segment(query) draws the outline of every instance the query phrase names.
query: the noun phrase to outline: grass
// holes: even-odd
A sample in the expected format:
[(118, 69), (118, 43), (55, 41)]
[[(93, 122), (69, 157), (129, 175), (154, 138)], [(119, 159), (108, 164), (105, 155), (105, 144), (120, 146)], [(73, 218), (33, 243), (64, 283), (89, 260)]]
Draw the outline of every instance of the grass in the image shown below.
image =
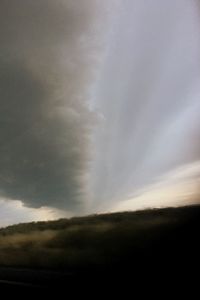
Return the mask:
[(158, 264), (166, 262), (166, 258), (180, 263), (186, 257), (198, 257), (199, 250), (200, 206), (191, 206), (187, 207), (158, 209), (134, 212), (126, 212), (109, 214), (95, 215), (84, 217), (78, 217), (70, 219), (62, 219), (55, 221), (20, 224), (0, 229), (0, 266), (18, 267), (28, 268), (62, 270), (108, 269), (112, 270), (129, 266), (136, 269), (141, 266), (141, 262), (146, 265)]

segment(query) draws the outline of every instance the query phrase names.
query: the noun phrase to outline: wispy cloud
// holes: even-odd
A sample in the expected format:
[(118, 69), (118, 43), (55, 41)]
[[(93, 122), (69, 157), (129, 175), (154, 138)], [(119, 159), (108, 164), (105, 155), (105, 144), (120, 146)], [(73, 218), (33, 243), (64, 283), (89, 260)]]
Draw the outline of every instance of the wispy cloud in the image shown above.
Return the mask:
[(121, 201), (109, 208), (109, 210), (114, 211), (120, 211), (133, 210), (156, 207), (179, 206), (193, 204), (200, 204), (200, 160), (177, 168), (171, 171), (157, 179), (155, 183), (147, 186), (142, 189), (137, 191), (126, 200)]
[(199, 32), (200, 24), (200, 7), (197, 0), (188, 1), (184, 0), (163, 1), (127, 0), (122, 2), (110, 41), (110, 45), (102, 72), (96, 102), (96, 106), (103, 115), (102, 124), (95, 136), (96, 156), (93, 170), (94, 208), (105, 206), (109, 203), (113, 205), (122, 199), (126, 199), (130, 193), (154, 183), (160, 176), (176, 168), (200, 160), (200, 154), (200, 104), (199, 100), (200, 94), (200, 36)]

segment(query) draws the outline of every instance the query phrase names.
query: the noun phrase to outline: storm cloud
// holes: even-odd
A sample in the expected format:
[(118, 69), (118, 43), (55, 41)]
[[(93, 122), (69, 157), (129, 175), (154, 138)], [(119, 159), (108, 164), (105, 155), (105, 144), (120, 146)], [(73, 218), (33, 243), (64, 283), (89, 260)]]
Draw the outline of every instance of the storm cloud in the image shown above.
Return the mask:
[(95, 67), (98, 63), (98, 52), (101, 46), (97, 39), (101, 34), (101, 27), (98, 19), (103, 13), (103, 5), (100, 6), (98, 1), (86, 0), (82, 1), (64, 0), (43, 0), (39, 1), (29, 0), (1, 0), (0, 5), (0, 43), (1, 47), (0, 58), (0, 198), (21, 200), (26, 206), (35, 207), (49, 206), (68, 209), (73, 211), (81, 209), (87, 196), (87, 175), (90, 158), (90, 153), (89, 149), (91, 129), (95, 120), (94, 114), (89, 109), (90, 86), (95, 74)]
[[(199, 169), (200, 153), (200, 101), (200, 33), (200, 8), (198, 0), (172, 0), (166, 1), (152, 0), (18, 0), (0, 0), (0, 205), (5, 213), (12, 207), (16, 214), (34, 215), (57, 217), (60, 212), (67, 216), (101, 211), (129, 209), (173, 203), (191, 203), (191, 199), (199, 199), (199, 175), (195, 170)], [(176, 181), (181, 171), (188, 176)], [(168, 194), (173, 196), (169, 201), (165, 201)], [(191, 167), (195, 172), (191, 179)], [(156, 202), (152, 197), (160, 197)], [(190, 190), (188, 195), (185, 186)], [(53, 209), (55, 213), (48, 213)]]

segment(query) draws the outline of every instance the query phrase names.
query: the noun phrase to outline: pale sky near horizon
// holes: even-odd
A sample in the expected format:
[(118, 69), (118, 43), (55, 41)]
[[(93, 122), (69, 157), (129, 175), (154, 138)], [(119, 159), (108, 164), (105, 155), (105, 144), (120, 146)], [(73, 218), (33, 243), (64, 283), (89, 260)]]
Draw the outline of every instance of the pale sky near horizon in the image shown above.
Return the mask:
[(175, 206), (200, 203), (200, 68), (200, 5), (198, 0), (148, 0), (37, 0), (1, 0), (0, 5), (0, 211), (0, 226), (29, 221), (55, 219), (61, 217), (111, 211), (133, 210), (154, 207)]

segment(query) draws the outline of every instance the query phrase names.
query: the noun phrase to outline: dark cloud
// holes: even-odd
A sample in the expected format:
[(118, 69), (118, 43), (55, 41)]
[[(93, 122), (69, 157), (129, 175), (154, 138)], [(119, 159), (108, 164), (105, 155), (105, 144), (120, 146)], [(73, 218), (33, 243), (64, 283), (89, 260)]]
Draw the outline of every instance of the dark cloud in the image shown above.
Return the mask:
[(29, 0), (21, 0), (15, 1), (1, 0), (0, 5), (0, 42), (1, 46), (0, 61), (0, 195), (6, 198), (22, 200), (25, 205), (33, 207), (50, 206), (69, 209), (80, 208), (80, 203), (87, 195), (87, 171), (89, 159), (89, 140), (93, 116), (88, 107), (88, 84), (91, 78), (95, 57), (96, 45), (92, 38), (95, 31), (95, 12), (94, 5), (96, 1), (88, 0), (84, 1), (44, 0), (39, 1)]

